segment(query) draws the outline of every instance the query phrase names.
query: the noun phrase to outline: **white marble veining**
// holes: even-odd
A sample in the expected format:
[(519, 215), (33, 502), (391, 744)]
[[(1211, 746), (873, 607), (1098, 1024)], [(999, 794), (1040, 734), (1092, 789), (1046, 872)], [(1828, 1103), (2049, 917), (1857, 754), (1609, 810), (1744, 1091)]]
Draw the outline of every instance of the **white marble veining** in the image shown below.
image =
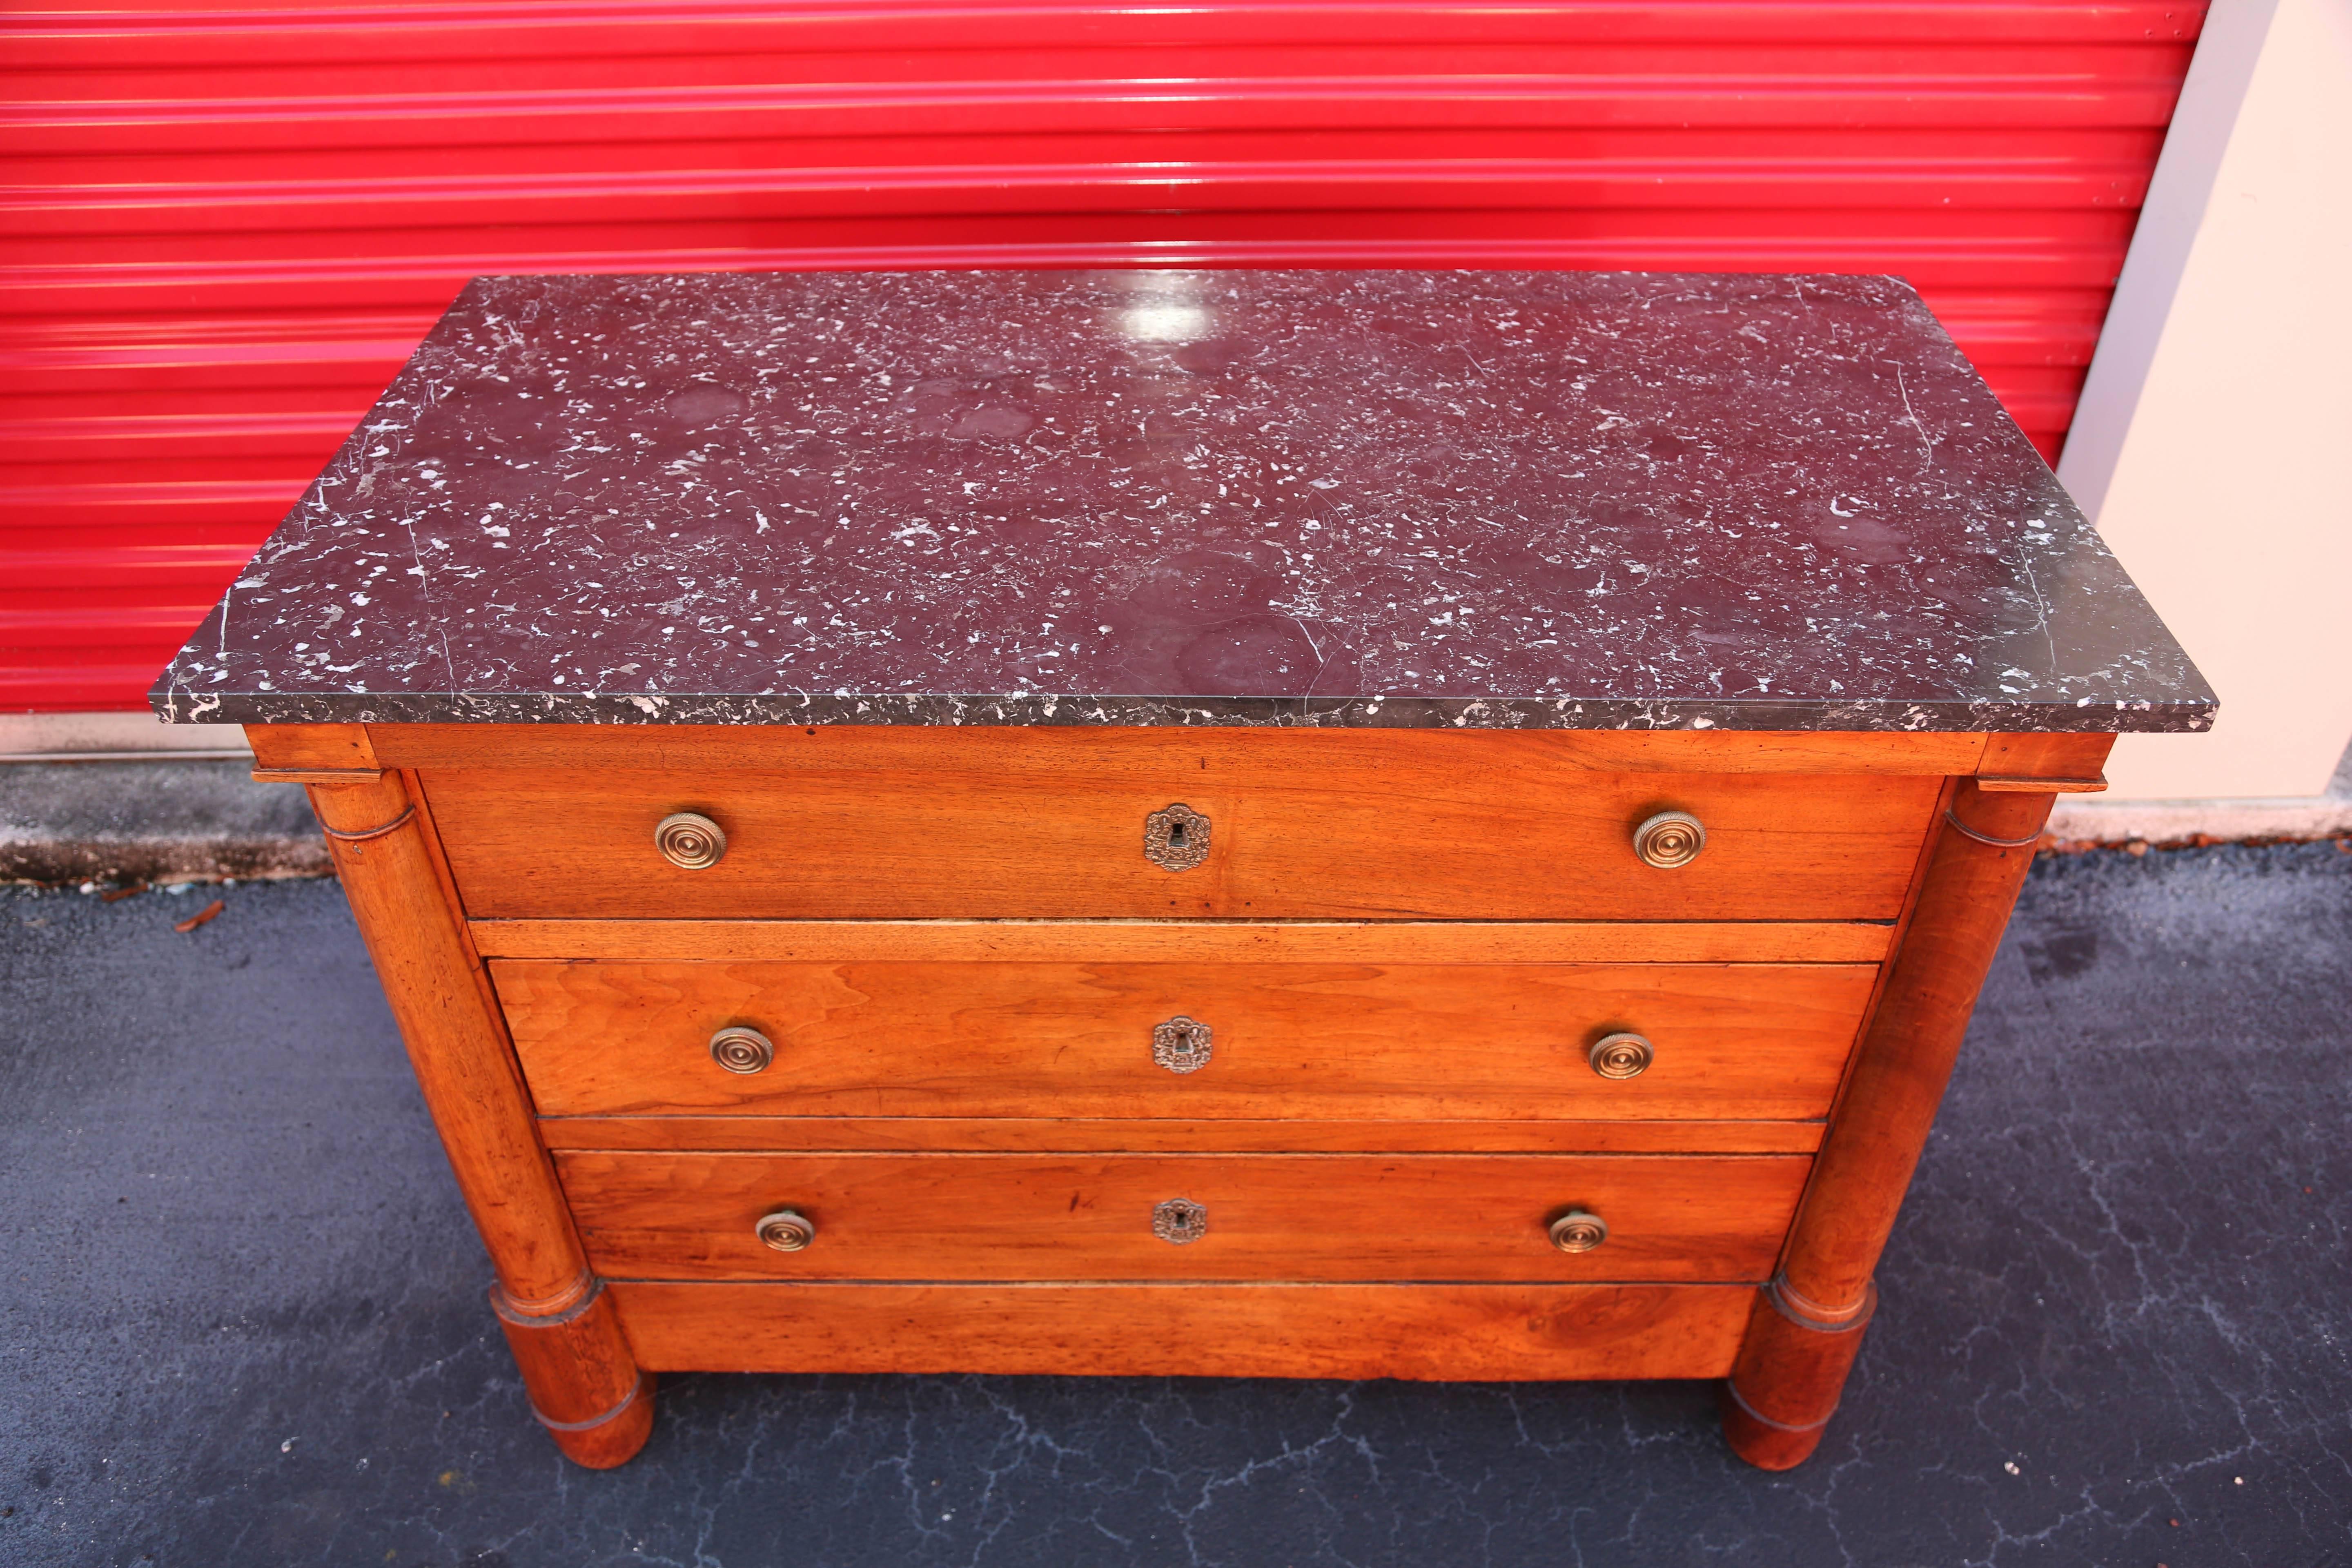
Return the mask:
[(153, 701), (170, 720), (1202, 724), (1959, 730), (2199, 730), (2210, 722), (2211, 692), (2019, 431), (1908, 287), (1887, 278), (1472, 272), (1136, 271), (499, 278), (475, 280), (163, 677)]

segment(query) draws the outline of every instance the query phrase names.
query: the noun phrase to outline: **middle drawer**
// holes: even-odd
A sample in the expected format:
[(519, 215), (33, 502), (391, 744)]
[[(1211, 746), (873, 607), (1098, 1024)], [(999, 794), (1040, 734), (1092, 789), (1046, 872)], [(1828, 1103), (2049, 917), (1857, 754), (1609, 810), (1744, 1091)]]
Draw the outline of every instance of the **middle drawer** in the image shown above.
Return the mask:
[(1421, 1119), (1811, 1119), (1826, 1115), (1869, 997), (1876, 967), (1852, 963), (1406, 963), (925, 962), (639, 962), (496, 960), (490, 967), (537, 1109), (545, 1116), (701, 1113), (743, 1115)]

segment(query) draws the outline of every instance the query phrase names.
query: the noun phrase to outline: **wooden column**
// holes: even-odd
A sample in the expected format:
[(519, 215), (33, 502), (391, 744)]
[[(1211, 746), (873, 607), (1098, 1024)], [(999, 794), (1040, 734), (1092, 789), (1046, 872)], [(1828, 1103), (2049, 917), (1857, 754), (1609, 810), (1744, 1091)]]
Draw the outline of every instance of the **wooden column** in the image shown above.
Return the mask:
[(386, 994), (463, 1196), (487, 1247), (497, 1277), (490, 1300), (516, 1357), (535, 1413), (564, 1454), (585, 1466), (608, 1468), (633, 1457), (651, 1434), (653, 1378), (640, 1372), (600, 1280), (592, 1274), (553, 1170), (536, 1131), (532, 1107), (486, 974), (454, 902), (408, 777), (374, 768), (359, 726), (253, 727), (258, 776), (304, 783), (327, 834), (341, 880)]
[[(1985, 974), (1996, 951), (2057, 791), (2101, 787), (2096, 778), (2005, 776), (1962, 780), (1941, 819), (1907, 926), (1816, 1163), (1777, 1278), (1760, 1290), (1721, 1404), (1725, 1433), (1736, 1453), (1762, 1468), (1785, 1470), (1812, 1454), (1836, 1405), (1875, 1301), (1872, 1278), (1943, 1095)], [(2060, 736), (2039, 747), (2043, 737), (1994, 737), (1986, 772), (2096, 773), (2112, 738)]]

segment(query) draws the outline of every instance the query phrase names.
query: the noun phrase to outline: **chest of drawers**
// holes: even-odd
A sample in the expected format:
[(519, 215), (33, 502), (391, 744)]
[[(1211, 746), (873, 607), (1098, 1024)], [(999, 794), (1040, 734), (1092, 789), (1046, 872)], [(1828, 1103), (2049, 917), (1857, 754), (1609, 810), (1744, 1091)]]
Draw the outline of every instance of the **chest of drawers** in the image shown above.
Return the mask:
[(574, 1459), (615, 1465), (646, 1441), (663, 1370), (1722, 1379), (1727, 1435), (1755, 1463), (1793, 1465), (1819, 1442), (1874, 1304), (1870, 1279), (2053, 795), (2095, 787), (2115, 731), (2202, 726), (2210, 695), (1915, 299), (1886, 280), (1209, 273), (478, 281), (157, 688), (167, 717), (247, 723), (262, 775), (307, 784), (499, 1279), (492, 1295), (541, 1419)]

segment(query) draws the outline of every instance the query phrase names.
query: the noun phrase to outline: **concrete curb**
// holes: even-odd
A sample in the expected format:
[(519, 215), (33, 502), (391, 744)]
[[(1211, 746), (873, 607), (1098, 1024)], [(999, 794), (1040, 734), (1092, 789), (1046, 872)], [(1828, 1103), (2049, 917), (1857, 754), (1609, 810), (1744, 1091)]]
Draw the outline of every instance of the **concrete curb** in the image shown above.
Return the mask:
[(168, 761), (30, 763), (0, 766), (0, 880), (50, 885), (93, 883), (123, 885), (325, 876), (332, 869), (323, 839), (299, 785), (256, 784), (250, 777), (250, 761)]
[(144, 710), (7, 714), (0, 712), (0, 763), (168, 760), (233, 760), (251, 756), (241, 725), (166, 725)]

